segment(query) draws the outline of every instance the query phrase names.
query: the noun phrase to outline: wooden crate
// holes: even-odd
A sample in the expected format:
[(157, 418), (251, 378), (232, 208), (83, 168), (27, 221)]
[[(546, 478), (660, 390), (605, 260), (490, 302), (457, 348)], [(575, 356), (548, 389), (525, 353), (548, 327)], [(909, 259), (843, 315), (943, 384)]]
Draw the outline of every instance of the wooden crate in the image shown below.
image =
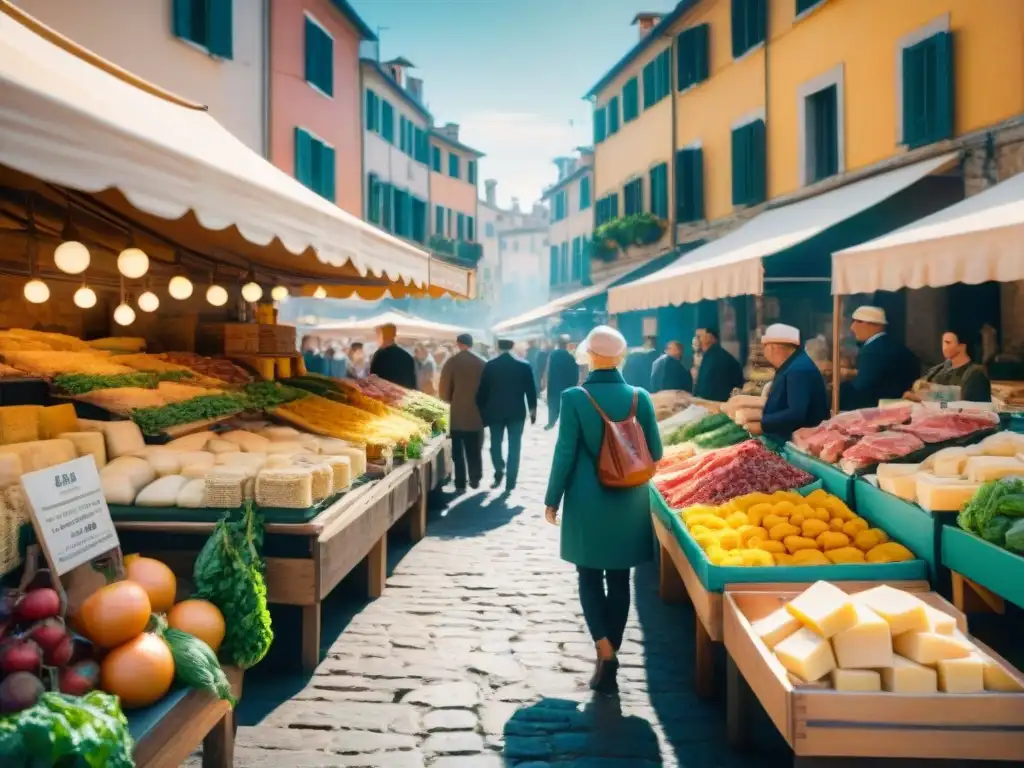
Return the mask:
[[(749, 733), (749, 725), (742, 721), (752, 708), (743, 699), (754, 694), (797, 758), (824, 757), (971, 760), (1019, 760), (1024, 754), (1024, 693), (945, 694), (841, 693), (834, 690), (793, 685), (786, 670), (753, 632), (750, 623), (763, 618), (800, 593), (780, 584), (778, 593), (752, 593), (728, 588), (724, 596), (724, 640), (730, 657), (729, 726), (730, 741), (739, 742)], [(967, 632), (966, 618), (939, 595), (929, 592), (917, 596), (956, 618), (961, 631)], [(1024, 676), (988, 648), (972, 639), (981, 651), (1005, 667), (1008, 672), (1024, 683)], [(836, 584), (849, 591), (858, 591), (849, 584)]]
[(258, 324), (258, 352), (262, 355), (291, 355), (296, 353), (297, 347), (297, 330), (294, 326), (270, 324)]
[(251, 323), (203, 323), (198, 326), (196, 334), (196, 352), (207, 355), (223, 355), (234, 356), (259, 354), (259, 325)]

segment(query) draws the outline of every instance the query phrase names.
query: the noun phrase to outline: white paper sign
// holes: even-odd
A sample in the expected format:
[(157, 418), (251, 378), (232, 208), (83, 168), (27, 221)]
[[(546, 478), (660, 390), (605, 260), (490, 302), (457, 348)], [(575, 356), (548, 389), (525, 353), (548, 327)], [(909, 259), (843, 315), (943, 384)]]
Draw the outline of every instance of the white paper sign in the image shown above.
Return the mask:
[(21, 479), (34, 521), (35, 530), (49, 556), (51, 566), (61, 575), (118, 547), (119, 541), (102, 489), (94, 458), (90, 455), (46, 469), (24, 474)]

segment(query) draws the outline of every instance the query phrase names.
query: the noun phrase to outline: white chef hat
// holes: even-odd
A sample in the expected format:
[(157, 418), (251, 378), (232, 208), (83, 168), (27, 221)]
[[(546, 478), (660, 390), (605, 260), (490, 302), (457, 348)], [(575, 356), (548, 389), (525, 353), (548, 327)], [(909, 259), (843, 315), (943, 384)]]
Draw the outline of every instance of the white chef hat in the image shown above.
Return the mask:
[(798, 329), (789, 325), (779, 323), (771, 325), (767, 328), (761, 340), (761, 344), (778, 343), (800, 346), (800, 333)]
[(853, 320), (876, 325), (887, 325), (887, 318), (884, 309), (878, 307), (865, 305), (860, 307), (855, 310), (852, 316)]
[(611, 359), (616, 359), (622, 356), (627, 348), (627, 342), (621, 333), (614, 328), (604, 325), (600, 325), (593, 328), (581, 344), (577, 347), (576, 356), (578, 361), (586, 363), (591, 354)]

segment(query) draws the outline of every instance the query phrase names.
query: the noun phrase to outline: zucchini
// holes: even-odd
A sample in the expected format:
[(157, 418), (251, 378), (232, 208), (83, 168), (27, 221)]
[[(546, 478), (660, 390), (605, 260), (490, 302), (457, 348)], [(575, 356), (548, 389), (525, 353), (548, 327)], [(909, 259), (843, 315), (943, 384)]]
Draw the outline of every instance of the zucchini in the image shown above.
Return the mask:
[(722, 413), (711, 414), (689, 425), (682, 427), (678, 434), (679, 442), (683, 442), (692, 440), (699, 435), (715, 430), (725, 425), (733, 423), (727, 415)]

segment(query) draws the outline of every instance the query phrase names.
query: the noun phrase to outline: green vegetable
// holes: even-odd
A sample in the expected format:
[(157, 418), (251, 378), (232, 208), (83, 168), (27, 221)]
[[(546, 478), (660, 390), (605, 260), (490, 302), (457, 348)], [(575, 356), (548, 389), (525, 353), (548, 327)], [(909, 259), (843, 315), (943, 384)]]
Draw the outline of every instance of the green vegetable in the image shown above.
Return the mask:
[(719, 413), (717, 414), (710, 414), (697, 421), (685, 426), (678, 430), (679, 442), (684, 442), (692, 440), (699, 435), (713, 431), (726, 425), (734, 424), (726, 414)]
[(75, 395), (86, 394), (95, 390), (132, 387), (151, 389), (155, 389), (160, 381), (180, 381), (194, 378), (193, 373), (186, 371), (167, 371), (159, 373), (139, 372), (128, 374), (106, 375), (82, 374), (61, 374), (54, 377), (53, 382), (56, 389), (66, 394)]
[(1018, 518), (1007, 531), (1005, 535), (1005, 548), (1024, 555), (1024, 518)]
[(741, 427), (730, 421), (710, 432), (706, 432), (698, 435), (692, 440), (697, 446), (703, 449), (713, 449), (725, 447), (741, 442), (749, 438), (749, 434)]
[(197, 557), (193, 574), (198, 596), (214, 603), (225, 615), (226, 633), (221, 652), (229, 662), (243, 669), (252, 667), (264, 658), (273, 640), (264, 576), (265, 564), (260, 555), (263, 537), (263, 526), (249, 501), (240, 511), (229, 511), (217, 524), (213, 533)]
[(1004, 547), (1006, 534), (1016, 519), (1007, 515), (997, 514), (989, 518), (980, 528), (979, 532), (982, 538), (990, 542)]
[(1005, 500), (1008, 505), (1006, 512), (1013, 516), (1018, 516), (1024, 513), (1012, 512), (1018, 502), (1010, 498), (1024, 493), (1024, 480), (1016, 478), (1004, 478), (985, 483), (960, 513), (957, 520), (960, 527), (971, 532), (982, 535), (991, 518), (1004, 511), (999, 507)]
[(203, 420), (222, 418), (243, 411), (247, 406), (246, 398), (238, 394), (215, 394), (195, 397), (184, 401), (163, 406), (137, 409), (132, 412), (131, 417), (145, 435), (158, 435), (171, 427)]
[(308, 396), (309, 392), (293, 387), (281, 385), (275, 382), (268, 381), (252, 383), (246, 386), (244, 391), (248, 403), (248, 407), (254, 410), (263, 410), (279, 406)]
[(59, 765), (63, 768), (134, 768), (133, 743), (125, 716), (121, 711), (117, 698), (95, 690), (80, 698), (58, 693), (45, 692), (35, 706), (12, 715), (0, 717), (0, 765), (12, 768), (48, 768)]
[(238, 703), (232, 694), (230, 684), (213, 650), (202, 640), (186, 632), (172, 628), (163, 629), (162, 635), (173, 655), (175, 667), (175, 676), (179, 682), (196, 689), (207, 691), (229, 702), (233, 708)]

